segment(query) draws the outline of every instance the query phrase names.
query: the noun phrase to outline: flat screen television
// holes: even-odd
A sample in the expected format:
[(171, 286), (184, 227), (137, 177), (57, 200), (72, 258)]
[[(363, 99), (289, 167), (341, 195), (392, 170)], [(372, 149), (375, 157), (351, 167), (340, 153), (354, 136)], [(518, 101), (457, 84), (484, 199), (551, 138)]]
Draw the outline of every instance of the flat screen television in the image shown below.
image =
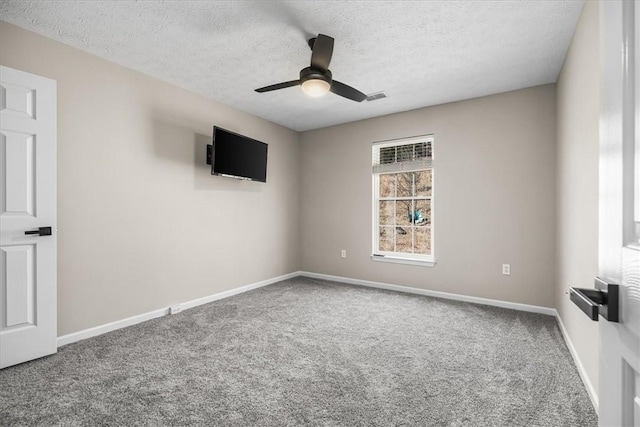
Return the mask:
[(262, 182), (266, 182), (268, 145), (269, 144), (231, 132), (214, 125), (213, 140), (212, 146), (208, 146), (207, 161), (212, 167), (211, 171), (212, 175), (217, 175)]

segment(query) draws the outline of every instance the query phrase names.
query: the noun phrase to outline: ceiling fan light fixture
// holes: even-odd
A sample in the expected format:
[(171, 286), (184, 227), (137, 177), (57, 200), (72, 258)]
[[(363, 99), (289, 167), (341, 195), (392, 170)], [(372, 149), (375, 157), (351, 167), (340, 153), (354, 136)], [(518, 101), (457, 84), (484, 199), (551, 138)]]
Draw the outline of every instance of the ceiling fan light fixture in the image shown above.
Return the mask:
[(331, 84), (325, 80), (321, 79), (312, 78), (302, 82), (301, 87), (304, 93), (311, 97), (320, 97), (325, 95), (329, 92)]

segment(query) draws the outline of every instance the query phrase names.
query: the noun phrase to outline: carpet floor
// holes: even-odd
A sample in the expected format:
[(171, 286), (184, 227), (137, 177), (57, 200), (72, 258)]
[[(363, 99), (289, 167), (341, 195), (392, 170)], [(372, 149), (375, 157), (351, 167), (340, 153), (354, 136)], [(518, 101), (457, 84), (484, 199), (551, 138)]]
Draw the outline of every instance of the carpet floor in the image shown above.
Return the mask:
[(347, 426), (597, 426), (597, 417), (553, 317), (492, 307), (340, 284), (300, 277), (62, 347), (54, 355), (0, 371), (0, 425), (176, 426), (181, 425), (250, 426), (299, 425)]

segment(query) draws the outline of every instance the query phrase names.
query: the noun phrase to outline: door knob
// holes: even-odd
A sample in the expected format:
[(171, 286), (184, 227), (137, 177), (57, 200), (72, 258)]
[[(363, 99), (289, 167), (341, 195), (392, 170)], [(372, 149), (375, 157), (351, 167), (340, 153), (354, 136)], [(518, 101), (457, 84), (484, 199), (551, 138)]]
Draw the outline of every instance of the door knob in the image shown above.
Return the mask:
[(52, 235), (52, 227), (41, 227), (37, 230), (25, 231), (25, 235), (33, 235), (44, 236), (48, 236)]

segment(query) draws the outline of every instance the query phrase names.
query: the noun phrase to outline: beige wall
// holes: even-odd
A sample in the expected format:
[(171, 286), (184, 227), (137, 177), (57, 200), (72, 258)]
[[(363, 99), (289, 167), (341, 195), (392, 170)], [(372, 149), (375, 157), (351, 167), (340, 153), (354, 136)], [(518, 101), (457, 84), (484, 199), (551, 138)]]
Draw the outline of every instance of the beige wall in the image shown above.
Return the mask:
[(597, 275), (598, 263), (598, 172), (599, 150), (599, 11), (597, 2), (587, 0), (557, 84), (557, 209), (558, 227), (557, 242), (558, 264), (555, 293), (557, 310), (591, 383), (596, 391), (598, 386), (598, 338), (599, 334), (598, 323), (590, 321), (569, 299), (567, 294), (569, 286), (593, 287), (593, 278)]
[[(0, 21), (0, 64), (58, 80), (58, 273), (58, 334), (62, 335), (295, 271), (299, 264), (298, 134), (290, 130)], [(205, 147), (210, 141), (214, 124), (269, 143), (268, 183), (264, 184), (211, 176), (205, 161)]]
[[(467, 295), (549, 307), (554, 306), (556, 208), (555, 203), (555, 116), (555, 84), (506, 93), (386, 116), (302, 133), (301, 154), (301, 230), (302, 270)], [(431, 133), (435, 134), (434, 155), (436, 165), (434, 189), (435, 268), (375, 262), (371, 260), (372, 219), (371, 142)], [(502, 263), (511, 263), (512, 276), (501, 275)], [(347, 259), (340, 259), (340, 249), (347, 249)]]

